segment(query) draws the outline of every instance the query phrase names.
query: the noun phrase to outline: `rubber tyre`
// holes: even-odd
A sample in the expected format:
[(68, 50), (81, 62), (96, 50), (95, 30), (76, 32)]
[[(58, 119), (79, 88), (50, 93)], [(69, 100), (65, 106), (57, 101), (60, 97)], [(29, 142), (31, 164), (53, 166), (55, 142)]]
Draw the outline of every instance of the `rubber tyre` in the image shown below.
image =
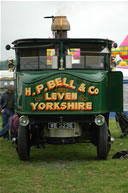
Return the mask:
[(28, 160), (29, 160), (30, 150), (30, 133), (27, 127), (28, 126), (19, 126), (18, 131), (18, 145), (17, 149), (20, 160), (25, 160), (23, 161)]
[(109, 136), (107, 124), (105, 123), (104, 125), (100, 126), (99, 125), (98, 132), (98, 136), (97, 151), (97, 158), (101, 160), (106, 160), (109, 152), (110, 150)]

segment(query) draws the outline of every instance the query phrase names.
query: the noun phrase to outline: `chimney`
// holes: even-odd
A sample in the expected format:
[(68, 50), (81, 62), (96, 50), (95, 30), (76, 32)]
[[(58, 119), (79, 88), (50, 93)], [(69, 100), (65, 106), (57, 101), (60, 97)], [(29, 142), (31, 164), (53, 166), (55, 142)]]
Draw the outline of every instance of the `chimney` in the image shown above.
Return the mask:
[(71, 30), (70, 29), (70, 25), (68, 21), (66, 16), (55, 16), (54, 18), (53, 16), (53, 21), (51, 27), (51, 29), (54, 33), (54, 38), (60, 39), (63, 38), (67, 38), (67, 31)]

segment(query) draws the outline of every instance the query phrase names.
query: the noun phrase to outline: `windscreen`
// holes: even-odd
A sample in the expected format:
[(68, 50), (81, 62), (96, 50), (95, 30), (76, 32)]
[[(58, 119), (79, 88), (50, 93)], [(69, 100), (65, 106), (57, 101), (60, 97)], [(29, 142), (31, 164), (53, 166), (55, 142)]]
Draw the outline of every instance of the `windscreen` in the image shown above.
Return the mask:
[(59, 53), (58, 49), (58, 45), (48, 44), (50, 45), (44, 45), (40, 47), (33, 47), (33, 46), (26, 48), (21, 48), (20, 51), (20, 70), (30, 70), (51, 69), (57, 69), (58, 67), (58, 57)]
[(97, 44), (95, 44), (73, 43), (65, 46), (65, 52), (66, 68), (69, 69), (104, 69), (108, 60), (108, 55), (110, 52), (108, 48), (103, 45)]
[(77, 42), (68, 41), (60, 40), (60, 42), (51, 43), (35, 46), (34, 44), (30, 46), (26, 47), (21, 47), (19, 50), (19, 54), (20, 58), (19, 63), (19, 69), (22, 70), (49, 70), (60, 69), (60, 67), (63, 69), (85, 69), (89, 70), (94, 69), (98, 70), (103, 70), (108, 68), (110, 64), (110, 51), (106, 43), (101, 43), (97, 42), (93, 43), (80, 40), (80, 42), (77, 38)]

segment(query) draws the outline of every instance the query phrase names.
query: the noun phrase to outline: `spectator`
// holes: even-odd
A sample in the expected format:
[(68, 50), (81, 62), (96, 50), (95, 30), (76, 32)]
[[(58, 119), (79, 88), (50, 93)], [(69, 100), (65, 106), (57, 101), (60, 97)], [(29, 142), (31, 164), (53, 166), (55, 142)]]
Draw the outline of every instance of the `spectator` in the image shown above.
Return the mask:
[(11, 117), (9, 120), (9, 126), (11, 134), (12, 144), (14, 147), (17, 147), (17, 136), (19, 124), (19, 117), (17, 113), (16, 113), (12, 116)]
[(14, 87), (13, 85), (9, 85), (7, 91), (4, 92), (1, 97), (0, 102), (0, 108), (2, 120), (2, 130), (0, 132), (1, 136), (2, 134), (5, 140), (9, 140), (9, 119), (14, 113)]
[(1, 131), (0, 129), (0, 137), (4, 135), (5, 135), (6, 131), (7, 133), (9, 129), (9, 123), (7, 123), (2, 129)]

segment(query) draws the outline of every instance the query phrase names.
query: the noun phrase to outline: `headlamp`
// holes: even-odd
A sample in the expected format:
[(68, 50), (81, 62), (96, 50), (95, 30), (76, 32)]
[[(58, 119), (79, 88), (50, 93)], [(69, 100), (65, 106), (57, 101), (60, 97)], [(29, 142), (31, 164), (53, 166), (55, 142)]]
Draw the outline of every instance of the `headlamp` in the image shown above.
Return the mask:
[(19, 120), (20, 121), (20, 125), (25, 126), (27, 126), (29, 124), (29, 120), (28, 116), (26, 116), (22, 115)]
[(95, 124), (99, 126), (101, 126), (105, 123), (105, 119), (103, 115), (97, 115), (95, 118)]

